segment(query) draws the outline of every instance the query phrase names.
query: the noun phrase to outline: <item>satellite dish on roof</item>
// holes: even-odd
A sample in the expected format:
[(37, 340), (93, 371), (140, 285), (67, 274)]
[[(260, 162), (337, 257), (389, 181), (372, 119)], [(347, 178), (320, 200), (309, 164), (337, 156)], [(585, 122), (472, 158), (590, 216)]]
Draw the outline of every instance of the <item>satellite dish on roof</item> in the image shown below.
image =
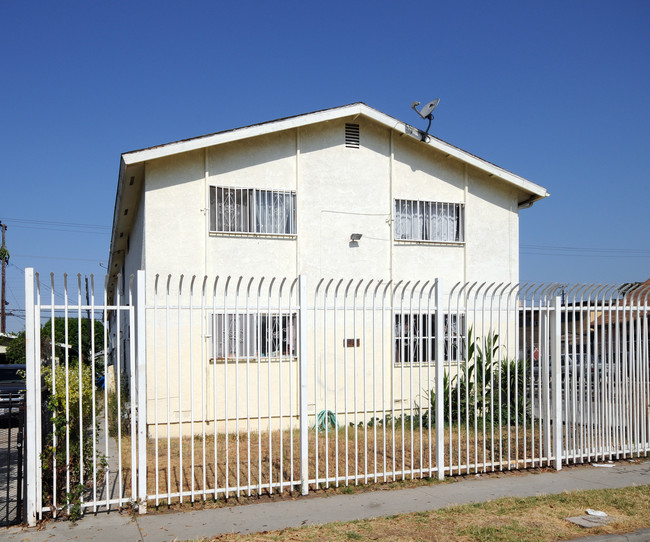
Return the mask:
[(415, 107), (421, 104), (417, 101), (412, 103), (411, 106), (423, 119), (427, 119), (431, 116), (433, 111), (437, 106), (441, 100), (438, 98), (431, 101), (426, 104), (418, 111)]
[(433, 117), (433, 112), (438, 105), (441, 99), (437, 98), (427, 103), (419, 110), (416, 107), (421, 103), (418, 101), (416, 101), (411, 104), (412, 109), (423, 119), (428, 119), (429, 121), (426, 131), (423, 136), (422, 141), (426, 141)]

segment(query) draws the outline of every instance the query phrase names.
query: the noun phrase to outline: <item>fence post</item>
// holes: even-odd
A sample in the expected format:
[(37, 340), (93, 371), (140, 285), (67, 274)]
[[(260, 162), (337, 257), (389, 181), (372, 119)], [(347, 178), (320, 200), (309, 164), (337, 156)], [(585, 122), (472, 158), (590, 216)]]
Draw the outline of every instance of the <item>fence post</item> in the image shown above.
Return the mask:
[(138, 458), (138, 514), (145, 514), (147, 510), (147, 428), (146, 403), (147, 399), (146, 390), (146, 338), (147, 334), (146, 325), (146, 276), (144, 270), (138, 270), (136, 277), (136, 319), (135, 336), (137, 352), (137, 366), (136, 370), (137, 380), (136, 384), (137, 410)]
[(26, 454), (26, 491), (25, 500), (26, 520), (29, 526), (36, 526), (36, 521), (38, 492), (37, 491), (37, 469), (38, 455), (37, 438), (41, 435), (36, 425), (36, 410), (40, 404), (40, 399), (37, 395), (37, 374), (35, 340), (39, 335), (36, 331), (36, 320), (34, 300), (34, 268), (25, 268), (25, 288), (26, 372), (26, 436), (25, 440)]
[(308, 348), (307, 340), (308, 320), (307, 287), (306, 276), (300, 274), (298, 279), (299, 327), (299, 350), (298, 354), (299, 376), (299, 422), (300, 444), (300, 468), (301, 490), (301, 495), (307, 495), (309, 490), (308, 483), (308, 413), (307, 409), (308, 397), (308, 358), (307, 354)]
[(435, 322), (435, 390), (435, 415), (436, 437), (436, 462), (438, 477), (439, 481), (444, 479), (444, 462), (445, 452), (444, 429), (444, 346), (445, 339), (444, 334), (444, 312), (442, 309), (442, 284), (440, 279), (436, 279), (435, 298), (436, 315)]
[(552, 388), (552, 411), (553, 433), (553, 451), (555, 459), (555, 470), (561, 470), (562, 466), (563, 440), (562, 442), (563, 414), (562, 410), (563, 400), (563, 396), (561, 373), (561, 297), (557, 296), (553, 298), (549, 330), (550, 336), (550, 357)]

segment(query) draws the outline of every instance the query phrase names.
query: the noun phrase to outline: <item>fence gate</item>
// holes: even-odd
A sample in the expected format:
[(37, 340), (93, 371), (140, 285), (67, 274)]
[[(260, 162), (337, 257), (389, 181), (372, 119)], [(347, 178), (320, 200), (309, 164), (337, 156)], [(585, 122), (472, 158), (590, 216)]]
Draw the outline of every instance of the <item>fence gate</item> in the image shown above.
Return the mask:
[(29, 268), (25, 273), (27, 390), (26, 421), (26, 488), (27, 522), (32, 525), (45, 514), (79, 516), (87, 509), (94, 511), (128, 506), (137, 501), (137, 389), (135, 303), (136, 288), (133, 278), (126, 288), (126, 295), (118, 291), (110, 304), (105, 287), (96, 288), (93, 275), (83, 281), (80, 275), (71, 280), (64, 274), (62, 283), (57, 283), (53, 274), (45, 281)]

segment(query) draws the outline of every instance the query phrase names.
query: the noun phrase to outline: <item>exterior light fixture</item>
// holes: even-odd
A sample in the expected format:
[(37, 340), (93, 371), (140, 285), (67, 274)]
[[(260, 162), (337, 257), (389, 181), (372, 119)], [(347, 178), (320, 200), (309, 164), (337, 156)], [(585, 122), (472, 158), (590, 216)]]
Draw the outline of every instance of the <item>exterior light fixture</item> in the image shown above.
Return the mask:
[(353, 233), (352, 235), (351, 233), (350, 240), (352, 242), (357, 242), (361, 239), (362, 235), (362, 234), (357, 233)]

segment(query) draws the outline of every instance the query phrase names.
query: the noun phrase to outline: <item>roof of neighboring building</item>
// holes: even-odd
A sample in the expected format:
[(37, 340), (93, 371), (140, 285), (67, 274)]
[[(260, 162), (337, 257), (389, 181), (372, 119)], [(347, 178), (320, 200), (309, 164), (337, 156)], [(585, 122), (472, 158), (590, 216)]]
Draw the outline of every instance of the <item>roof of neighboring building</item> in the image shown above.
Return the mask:
[(129, 216), (120, 211), (123, 199), (130, 197), (136, 198), (132, 205), (137, 203), (137, 184), (133, 181), (143, 176), (145, 162), (160, 158), (240, 140), (348, 117), (362, 117), (370, 119), (401, 134), (413, 137), (428, 147), (446, 154), (518, 189), (520, 193), (519, 207), (527, 207), (549, 195), (545, 188), (429, 134), (423, 142), (423, 132), (404, 122), (400, 121), (361, 102), (347, 105), (274, 120), (266, 122), (132, 151), (122, 154), (114, 212), (109, 271), (112, 275), (119, 266), (114, 261), (114, 255), (118, 249), (117, 244), (127, 242), (118, 236), (118, 230), (128, 230), (134, 213)]
[(647, 318), (650, 314), (648, 307), (650, 300), (650, 278), (642, 283), (631, 283), (619, 289), (622, 296), (608, 304), (597, 310), (592, 318), (592, 325), (595, 320), (598, 325), (613, 323), (629, 322), (638, 318)]
[(16, 339), (17, 335), (9, 333), (0, 333), (0, 345), (5, 347), (9, 345), (15, 339)]

